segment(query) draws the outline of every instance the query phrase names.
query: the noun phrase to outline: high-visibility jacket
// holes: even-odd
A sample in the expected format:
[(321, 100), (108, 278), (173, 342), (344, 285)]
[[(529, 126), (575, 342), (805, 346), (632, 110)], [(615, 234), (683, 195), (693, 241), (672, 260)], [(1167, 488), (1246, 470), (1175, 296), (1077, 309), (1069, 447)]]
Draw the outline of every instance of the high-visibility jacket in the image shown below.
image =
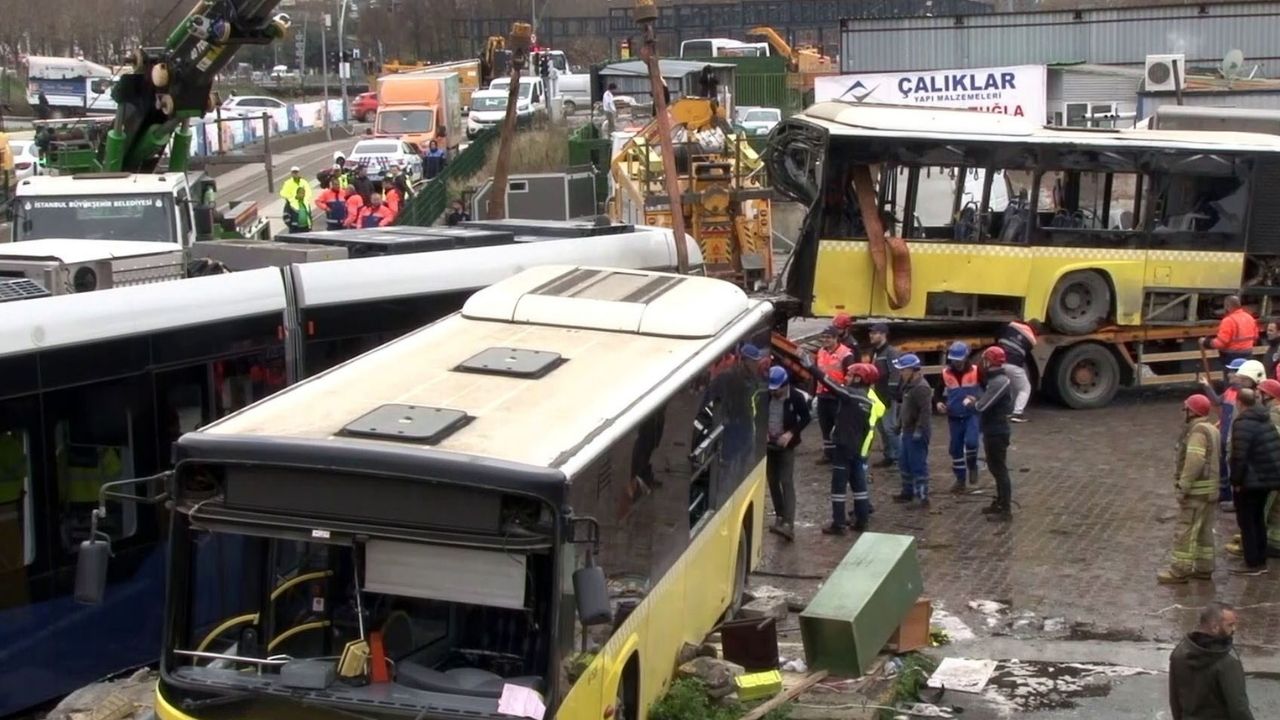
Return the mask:
[(864, 440), (861, 449), (861, 455), (864, 459), (869, 456), (875, 431), (879, 421), (885, 414), (887, 410), (887, 406), (879, 397), (874, 388), (868, 389), (868, 396), (871, 402), (870, 423), (870, 427)]
[(968, 397), (978, 398), (983, 394), (977, 366), (971, 364), (964, 370), (957, 372), (949, 363), (942, 371), (943, 391), (948, 417), (963, 418), (976, 413), (975, 405), (965, 405), (964, 400)]
[(364, 202), (362, 197), (359, 193), (351, 192), (346, 201), (347, 205), (347, 213), (344, 222), (344, 226), (348, 228), (356, 227), (356, 222), (360, 213), (364, 206)]
[(356, 226), (362, 228), (370, 228), (387, 226), (393, 221), (395, 216), (391, 209), (385, 203), (376, 207), (372, 206), (366, 206), (361, 209), (357, 218)]
[(1179, 493), (1192, 496), (1208, 496), (1217, 494), (1219, 480), (1220, 434), (1218, 429), (1210, 419), (1200, 418), (1188, 424), (1178, 444), (1176, 473), (1177, 477), (1176, 486)]
[[(847, 347), (838, 344), (833, 352), (823, 348), (818, 351), (816, 358), (816, 364), (818, 369), (834, 382), (841, 385), (845, 384), (845, 375), (843, 367), (843, 359), (852, 354)], [(821, 395), (831, 392), (819, 382), (816, 394)]]
[(402, 202), (401, 192), (397, 188), (393, 187), (385, 191), (384, 200), (385, 205), (389, 207), (393, 215), (398, 215)]
[(1225, 316), (1219, 324), (1217, 333), (1210, 343), (1213, 348), (1230, 352), (1246, 352), (1251, 350), (1257, 341), (1258, 335), (1257, 323), (1253, 317), (1242, 308), (1238, 308)]
[(348, 215), (347, 203), (339, 190), (327, 189), (319, 194), (316, 200), (316, 207), (325, 214), (328, 229), (340, 229), (344, 224)]
[(296, 199), (299, 187), (303, 189), (303, 201), (309, 205), (313, 202), (314, 192), (311, 183), (304, 178), (300, 177), (295, 179), (290, 175), (282, 184), (279, 194), (286, 202)]
[(57, 454), (57, 461), (61, 483), (61, 495), (67, 502), (82, 503), (98, 503), (100, 487), (105, 483), (122, 479), (123, 465), (118, 447), (100, 447), (96, 449), (97, 461), (94, 466), (89, 467), (70, 464), (66, 448), (60, 449)]

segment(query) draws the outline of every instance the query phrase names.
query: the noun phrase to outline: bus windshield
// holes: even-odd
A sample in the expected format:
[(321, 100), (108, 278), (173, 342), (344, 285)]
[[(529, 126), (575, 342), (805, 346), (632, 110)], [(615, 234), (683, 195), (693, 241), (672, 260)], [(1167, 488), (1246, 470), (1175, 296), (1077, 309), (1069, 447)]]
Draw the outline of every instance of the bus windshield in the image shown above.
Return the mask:
[(53, 238), (150, 241), (174, 243), (173, 197), (161, 194), (144, 195), (51, 196), (23, 198), (20, 202), (20, 218), (16, 224), (18, 241)]
[(377, 119), (377, 132), (390, 135), (398, 135), (416, 133), (428, 133), (434, 129), (434, 110), (430, 109), (398, 110), (385, 109), (378, 112)]
[[(257, 708), (272, 696), (294, 698), (307, 693), (286, 679), (290, 668), (319, 662), (333, 669), (347, 644), (378, 633), (395, 691), (402, 701), (439, 702), (441, 695), (465, 695), (464, 705), (479, 702), (492, 714), (505, 685), (512, 684), (544, 692), (548, 684), (550, 610), (555, 586), (550, 551), (486, 550), (372, 538), (359, 544), (312, 542), (309, 531), (275, 533), (269, 538), (244, 531), (214, 532), (187, 526), (185, 542), (174, 548), (190, 561), (181, 565), (189, 603), (180, 609), (175, 648), (165, 668), (176, 684), (245, 694), (241, 709)], [(349, 705), (377, 708), (378, 686), (350, 687), (339, 681), (315, 695)]]

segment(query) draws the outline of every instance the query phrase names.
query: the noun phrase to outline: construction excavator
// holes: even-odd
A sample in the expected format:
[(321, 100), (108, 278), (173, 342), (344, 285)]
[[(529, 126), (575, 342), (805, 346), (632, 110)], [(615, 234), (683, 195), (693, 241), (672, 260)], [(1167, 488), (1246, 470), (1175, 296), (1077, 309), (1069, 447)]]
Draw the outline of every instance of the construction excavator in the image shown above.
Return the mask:
[(788, 67), (788, 88), (801, 92), (806, 103), (812, 100), (810, 95), (813, 91), (815, 77), (839, 74), (839, 66), (835, 59), (824, 54), (821, 48), (809, 46), (792, 46), (773, 28), (766, 26), (751, 28), (747, 33), (748, 38), (753, 39), (757, 38), (768, 42), (777, 54), (787, 59)]
[[(675, 155), (674, 171), (679, 189), (679, 206), (685, 230), (699, 244), (707, 275), (733, 281), (751, 292), (765, 289), (773, 275), (771, 201), (772, 192), (760, 158), (743, 135), (735, 132), (715, 98), (682, 96), (670, 105), (671, 137)], [(613, 190), (609, 205), (610, 216), (617, 221), (672, 227), (672, 204), (665, 185), (667, 168), (659, 151), (660, 123), (655, 119), (630, 138), (614, 156), (611, 166)]]

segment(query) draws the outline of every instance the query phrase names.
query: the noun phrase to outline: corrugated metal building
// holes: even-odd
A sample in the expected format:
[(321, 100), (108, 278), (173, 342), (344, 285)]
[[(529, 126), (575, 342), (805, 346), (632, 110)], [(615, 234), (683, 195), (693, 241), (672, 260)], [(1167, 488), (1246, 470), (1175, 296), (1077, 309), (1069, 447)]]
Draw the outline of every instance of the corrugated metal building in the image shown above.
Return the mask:
[[(1144, 89), (1144, 73), (1141, 68), (1080, 64), (1048, 66), (1046, 94), (1047, 121), (1053, 124), (1080, 127), (1129, 127), (1154, 113), (1158, 107), (1178, 103), (1177, 92), (1149, 92)], [(1188, 75), (1182, 94), (1182, 104), (1190, 106), (1280, 110), (1280, 80), (1238, 78), (1229, 80), (1213, 75)]]
[(1234, 48), (1244, 51), (1247, 68), (1258, 63), (1260, 76), (1280, 77), (1280, 2), (1235, 2), (1215, 4), (925, 17), (841, 20), (841, 63), (842, 73), (918, 70), (1084, 62), (1108, 65), (1142, 65), (1148, 54), (1185, 53), (1189, 66), (1216, 67), (1226, 52)]
[(1077, 127), (1130, 127), (1137, 113), (1139, 102), (1138, 96), (1143, 80), (1143, 69), (1090, 64), (1048, 66), (1046, 94), (1047, 121), (1053, 124)]

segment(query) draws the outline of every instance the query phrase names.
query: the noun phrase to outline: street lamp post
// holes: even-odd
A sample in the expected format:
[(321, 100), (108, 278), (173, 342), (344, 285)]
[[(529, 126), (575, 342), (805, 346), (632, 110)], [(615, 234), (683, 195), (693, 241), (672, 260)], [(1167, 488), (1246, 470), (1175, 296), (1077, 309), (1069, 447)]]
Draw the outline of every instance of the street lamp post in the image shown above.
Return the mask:
[(345, 20), (349, 3), (349, 0), (341, 0), (338, 25), (339, 72), (341, 89), (342, 113), (350, 124), (347, 81), (349, 74), (350, 63), (346, 60), (345, 47)]

